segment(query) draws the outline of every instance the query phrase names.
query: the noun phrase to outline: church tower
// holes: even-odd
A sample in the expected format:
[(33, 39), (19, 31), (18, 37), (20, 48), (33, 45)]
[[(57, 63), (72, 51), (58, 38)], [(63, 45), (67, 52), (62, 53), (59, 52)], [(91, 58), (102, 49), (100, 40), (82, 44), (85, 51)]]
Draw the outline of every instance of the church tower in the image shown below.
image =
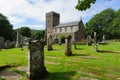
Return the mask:
[(52, 11), (47, 13), (46, 14), (46, 25), (47, 33), (47, 37), (48, 39), (49, 35), (51, 35), (53, 31), (53, 28), (58, 25), (59, 25), (60, 21), (60, 14)]

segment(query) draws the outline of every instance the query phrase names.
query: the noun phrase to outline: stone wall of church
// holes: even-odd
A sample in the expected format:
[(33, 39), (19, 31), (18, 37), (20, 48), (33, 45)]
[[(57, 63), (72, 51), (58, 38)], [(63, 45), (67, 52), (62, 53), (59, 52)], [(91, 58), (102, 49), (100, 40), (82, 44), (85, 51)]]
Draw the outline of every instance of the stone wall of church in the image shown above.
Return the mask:
[(71, 26), (69, 27), (63, 27), (53, 28), (53, 33), (63, 33), (72, 32), (76, 32), (78, 30), (78, 26)]
[(53, 40), (52, 41), (54, 44), (54, 40), (57, 39), (59, 40), (61, 36), (68, 37), (70, 34), (72, 37), (72, 41), (74, 41), (74, 32), (67, 32), (63, 33), (53, 33), (52, 35), (53, 39), (52, 37)]

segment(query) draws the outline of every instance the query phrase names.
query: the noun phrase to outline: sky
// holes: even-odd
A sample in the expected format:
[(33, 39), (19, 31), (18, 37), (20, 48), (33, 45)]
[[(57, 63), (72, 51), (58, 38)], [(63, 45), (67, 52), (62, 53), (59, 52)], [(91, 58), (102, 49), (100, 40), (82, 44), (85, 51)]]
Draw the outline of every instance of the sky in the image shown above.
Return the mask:
[(77, 4), (77, 0), (0, 0), (0, 13), (1, 13), (6, 16), (7, 16), (8, 19), (13, 26), (14, 29), (20, 28), (21, 27), (26, 26), (32, 29), (35, 29), (40, 30), (45, 29), (45, 14), (48, 12), (53, 11), (59, 13), (60, 13), (60, 23), (65, 23), (74, 21), (78, 21), (82, 18), (84, 24), (90, 20), (95, 14), (99, 13), (103, 10), (109, 8), (113, 8), (111, 9), (118, 10), (120, 7), (120, 0), (114, 0), (108, 1), (110, 0), (96, 0), (96, 3), (94, 4), (92, 4), (91, 8), (90, 8), (85, 11), (79, 11), (75, 9), (75, 5)]

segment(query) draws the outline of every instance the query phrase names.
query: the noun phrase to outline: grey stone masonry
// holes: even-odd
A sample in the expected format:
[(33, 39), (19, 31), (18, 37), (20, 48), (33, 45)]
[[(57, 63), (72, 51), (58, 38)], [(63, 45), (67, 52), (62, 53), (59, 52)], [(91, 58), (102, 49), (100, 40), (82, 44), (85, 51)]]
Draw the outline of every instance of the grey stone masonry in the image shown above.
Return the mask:
[(50, 35), (47, 42), (47, 49), (48, 51), (53, 50), (52, 45), (52, 36)]
[(4, 47), (4, 37), (0, 37), (0, 49), (3, 49)]
[(72, 55), (71, 46), (71, 40), (72, 36), (68, 36), (65, 41), (66, 45), (65, 55), (67, 56), (71, 56)]
[(10, 40), (6, 40), (5, 43), (5, 48), (7, 48), (7, 49), (11, 47), (11, 41)]
[(96, 51), (98, 51), (97, 44), (96, 36), (96, 32), (94, 32), (94, 51), (98, 52)]
[(89, 34), (87, 37), (87, 45), (90, 46), (91, 46), (92, 42), (91, 36)]
[(44, 65), (44, 43), (38, 40), (31, 40), (33, 41), (29, 41), (29, 46), (28, 61), (28, 76), (30, 80), (41, 80), (41, 78), (43, 78), (46, 74), (47, 76), (48, 71), (47, 73), (46, 68)]

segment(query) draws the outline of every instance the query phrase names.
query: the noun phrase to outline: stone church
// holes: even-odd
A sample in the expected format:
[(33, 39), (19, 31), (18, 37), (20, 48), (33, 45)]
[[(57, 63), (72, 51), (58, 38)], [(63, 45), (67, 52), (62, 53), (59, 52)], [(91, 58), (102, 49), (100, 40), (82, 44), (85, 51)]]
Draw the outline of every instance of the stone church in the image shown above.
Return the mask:
[(62, 36), (66, 37), (70, 35), (72, 36), (72, 41), (76, 40), (78, 42), (82, 40), (83, 38), (84, 40), (84, 25), (82, 21), (82, 19), (79, 21), (70, 22), (66, 23), (60, 24), (60, 14), (53, 11), (46, 13), (46, 22), (47, 36), (47, 41), (50, 37), (52, 39), (52, 43), (58, 41), (59, 43), (60, 37), (61, 36)]

